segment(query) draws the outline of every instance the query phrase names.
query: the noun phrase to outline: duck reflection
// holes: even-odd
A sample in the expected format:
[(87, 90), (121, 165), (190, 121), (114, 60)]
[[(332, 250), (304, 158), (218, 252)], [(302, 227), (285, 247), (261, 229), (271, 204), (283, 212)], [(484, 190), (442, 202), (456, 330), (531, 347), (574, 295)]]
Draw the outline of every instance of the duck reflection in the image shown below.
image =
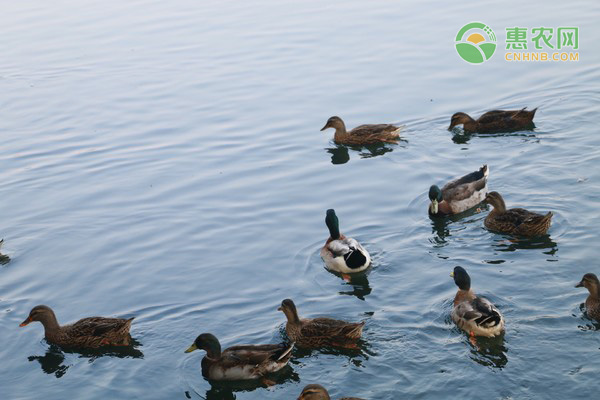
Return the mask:
[(440, 217), (429, 215), (430, 221), (431, 219), (432, 232), (435, 236), (433, 240), (438, 244), (442, 245), (446, 243), (446, 238), (452, 235), (449, 227), (451, 223), (453, 223), (463, 219), (477, 215), (489, 208), (487, 204), (484, 203), (458, 214), (449, 215)]
[[(335, 165), (347, 163), (350, 159), (349, 149), (353, 150), (358, 152), (361, 158), (371, 158), (383, 155), (394, 150), (394, 146), (397, 146), (397, 144), (381, 143), (376, 144), (372, 144), (360, 146), (350, 146), (338, 144), (335, 144), (335, 147), (324, 149), (331, 154), (331, 163)], [(398, 139), (398, 144), (402, 145), (409, 142), (403, 139)]]
[[(1, 253), (0, 254), (0, 265), (4, 265), (10, 262), (10, 257)], [(4, 241), (2, 238), (0, 241), (0, 251), (1, 249)]]
[(505, 237), (504, 239), (498, 240), (493, 244), (493, 247), (502, 252), (512, 252), (521, 249), (542, 249), (540, 250), (548, 249), (542, 253), (552, 256), (558, 251), (558, 246), (556, 242), (552, 240), (549, 234), (530, 238), (522, 237)]
[[(260, 380), (225, 381), (216, 381), (210, 380), (210, 389), (206, 391), (205, 399), (209, 400), (236, 399), (235, 392), (251, 392), (259, 388), (268, 387)], [(291, 382), (299, 382), (300, 379), (297, 373), (295, 373), (290, 365), (286, 365), (285, 367), (275, 373), (269, 375), (270, 386), (274, 385), (278, 385)]]
[(501, 369), (505, 367), (508, 362), (506, 354), (509, 351), (505, 345), (504, 335), (493, 337), (477, 337), (475, 343), (470, 342), (471, 347), (470, 354), (471, 359), (481, 365), (488, 366), (486, 367)]
[(51, 343), (44, 356), (33, 355), (28, 357), (29, 362), (38, 361), (41, 368), (44, 373), (54, 375), (57, 379), (65, 375), (70, 366), (65, 364), (65, 354), (78, 354), (80, 358), (88, 358), (90, 363), (101, 357), (108, 356), (120, 358), (144, 358), (143, 352), (135, 348), (142, 345), (133, 338), (130, 346), (108, 346), (97, 349), (64, 349)]
[[(532, 132), (528, 132), (529, 130), (519, 131), (519, 133), (496, 133), (492, 134), (470, 133), (466, 133), (461, 129), (455, 127), (451, 130), (453, 134), (452, 141), (456, 144), (466, 144), (474, 137), (479, 137), (483, 138), (488, 137), (520, 137), (528, 139), (537, 139), (536, 134)], [(530, 130), (532, 131), (536, 127), (533, 125)]]
[(364, 301), (366, 296), (367, 296), (372, 292), (372, 288), (370, 287), (368, 278), (366, 273), (358, 273), (350, 275), (345, 274), (343, 275), (336, 273), (332, 271), (329, 271), (330, 273), (341, 276), (344, 280), (345, 286), (349, 286), (352, 290), (343, 290), (338, 293), (344, 295), (356, 296), (359, 299)]

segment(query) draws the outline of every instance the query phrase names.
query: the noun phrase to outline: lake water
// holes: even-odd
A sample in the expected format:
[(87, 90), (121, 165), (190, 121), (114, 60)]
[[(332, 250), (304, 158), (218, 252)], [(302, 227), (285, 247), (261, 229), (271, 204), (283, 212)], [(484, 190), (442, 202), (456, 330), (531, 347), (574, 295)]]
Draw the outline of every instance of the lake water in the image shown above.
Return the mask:
[[(0, 148), (0, 238), (5, 238), (0, 276), (0, 399), (234, 399), (295, 399), (307, 383), (322, 383), (334, 397), (352, 395), (372, 399), (488, 398), (492, 399), (591, 398), (599, 393), (600, 326), (584, 317), (581, 306), (588, 292), (573, 287), (585, 272), (600, 273), (597, 239), (600, 235), (600, 137), (597, 120), (600, 103), (600, 2), (497, 1), (444, 4), (436, 2), (336, 1), (123, 1), (3, 2), (0, 15), (0, 131), (3, 139)], [(360, 351), (296, 351), (290, 367), (277, 376), (277, 386), (211, 384), (200, 375), (202, 352), (182, 353), (200, 332), (213, 332), (223, 344), (281, 342), (285, 318), (276, 308), (285, 297), (294, 299), (302, 317), (329, 316), (366, 323)], [(489, 188), (501, 192), (510, 206), (555, 213), (549, 237), (520, 241), (487, 231), (482, 224), (488, 209), (439, 223), (426, 216), (428, 187), (475, 170), (486, 162), (490, 167)], [(67, 352), (45, 343), (41, 324), (17, 327), (35, 304), (50, 304), (63, 324), (90, 315), (135, 317), (131, 332), (137, 344), (130, 352)], [(474, 289), (494, 301), (506, 317), (506, 333), (502, 339), (481, 341), (477, 350), (448, 317), (456, 288), (449, 274), (456, 264), (470, 272)], [(505, 27), (579, 26), (579, 62), (505, 62)], [(374, 262), (367, 274), (349, 283), (325, 270), (318, 252), (328, 235), (323, 219), (327, 208), (336, 208), (342, 231), (358, 239), (371, 251)], [(445, 128), (456, 110), (476, 115), (493, 108), (519, 108), (538, 107), (535, 131), (503, 135), (455, 136)], [(332, 114), (341, 116), (349, 125), (390, 122), (406, 125), (400, 144), (367, 150), (337, 147), (331, 142), (333, 131), (318, 131)], [(453, 40), (461, 25), (480, 19), (495, 30), (499, 45), (494, 58), (481, 65), (470, 65), (457, 56)]]

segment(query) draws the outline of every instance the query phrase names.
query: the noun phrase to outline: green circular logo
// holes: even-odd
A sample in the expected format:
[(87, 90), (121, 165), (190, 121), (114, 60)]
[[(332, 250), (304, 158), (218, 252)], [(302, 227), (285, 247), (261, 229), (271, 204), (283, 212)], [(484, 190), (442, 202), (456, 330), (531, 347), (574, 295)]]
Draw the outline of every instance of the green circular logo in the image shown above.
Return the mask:
[(457, 34), (455, 41), (456, 50), (461, 58), (469, 63), (478, 64), (482, 63), (490, 59), (494, 53), (496, 48), (496, 36), (490, 27), (480, 22), (472, 22), (462, 27)]

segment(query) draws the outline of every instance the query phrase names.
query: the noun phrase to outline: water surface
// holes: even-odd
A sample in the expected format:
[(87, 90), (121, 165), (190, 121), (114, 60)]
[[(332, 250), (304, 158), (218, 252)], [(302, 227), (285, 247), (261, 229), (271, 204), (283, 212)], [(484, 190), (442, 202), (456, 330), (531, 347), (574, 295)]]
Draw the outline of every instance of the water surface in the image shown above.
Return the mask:
[[(573, 287), (585, 272), (600, 272), (596, 250), (600, 227), (600, 143), (596, 121), (600, 100), (599, 5), (588, 2), (472, 2), (449, 5), (432, 2), (277, 2), (111, 0), (99, 3), (22, 1), (3, 4), (0, 16), (2, 58), (0, 62), (0, 172), (2, 254), (11, 258), (0, 266), (0, 390), (2, 399), (123, 398), (166, 399), (293, 399), (307, 383), (323, 383), (334, 397), (353, 395), (373, 399), (473, 397), (478, 398), (588, 398), (598, 393), (600, 331), (580, 310), (587, 293)], [(326, 315), (367, 322), (360, 352), (298, 352), (270, 390), (255, 384), (211, 386), (200, 374), (201, 353), (182, 353), (198, 334), (212, 331), (224, 344), (280, 342), (285, 317), (275, 309), (286, 296), (294, 299), (302, 316)], [(431, 221), (426, 214), (428, 187), (474, 170), (486, 162), (490, 167), (490, 187), (502, 193), (508, 204), (556, 214), (548, 237), (521, 241), (483, 229), (487, 209), (445, 221)], [(486, 65), (470, 66), (456, 55), (452, 40), (462, 25), (473, 20), (485, 21), (503, 41), (505, 26), (580, 26), (580, 61), (576, 63), (509, 63), (502, 61), (503, 47)], [(34, 304), (50, 304), (64, 324), (89, 315), (136, 317), (131, 332), (137, 344), (132, 352), (70, 353), (44, 342), (41, 324), (17, 328)], [(448, 274), (456, 264), (470, 271), (474, 288), (497, 304), (508, 320), (505, 337), (481, 342), (477, 350), (449, 319), (455, 287)], [(336, 208), (342, 231), (360, 240), (372, 253), (374, 264), (367, 274), (349, 283), (325, 270), (317, 252), (328, 235), (323, 219), (327, 208)], [(454, 111), (477, 115), (491, 108), (517, 108), (538, 107), (535, 131), (503, 135), (456, 136), (445, 130)], [(339, 115), (350, 125), (389, 122), (407, 125), (399, 145), (356, 149), (333, 145), (332, 131), (318, 132), (329, 116)]]

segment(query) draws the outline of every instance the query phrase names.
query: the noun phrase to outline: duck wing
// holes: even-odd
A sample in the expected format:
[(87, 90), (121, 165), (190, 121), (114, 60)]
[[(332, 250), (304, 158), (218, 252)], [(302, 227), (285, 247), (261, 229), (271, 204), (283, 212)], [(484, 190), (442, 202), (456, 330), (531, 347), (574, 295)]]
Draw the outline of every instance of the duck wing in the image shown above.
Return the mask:
[(360, 268), (368, 261), (364, 253), (364, 248), (354, 238), (345, 238), (331, 241), (327, 245), (327, 247), (335, 257), (343, 257), (346, 263), (349, 268)]
[(486, 188), (487, 182), (487, 177), (489, 174), (489, 170), (487, 165), (483, 165), (480, 169), (448, 183), (442, 188), (443, 199), (448, 202), (464, 200), (470, 197), (475, 193)]
[(502, 119), (507, 118), (511, 118), (523, 112), (528, 113), (525, 109), (526, 107), (520, 110), (495, 110), (489, 111), (481, 115), (477, 121), (479, 123), (483, 123), (483, 124), (495, 122)]
[(457, 307), (458, 308), (457, 312), (460, 317), (465, 320), (473, 323), (483, 328), (492, 328), (500, 324), (502, 320), (500, 313), (494, 305), (486, 299), (481, 297), (477, 297), (469, 302), (460, 303)]
[(392, 124), (364, 124), (366, 125), (361, 125), (351, 130), (349, 133), (353, 135), (361, 135), (366, 136), (376, 134), (388, 133), (392, 133), (397, 131), (401, 128)]
[(269, 360), (274, 361), (278, 361), (288, 356), (293, 348), (293, 344), (287, 345), (282, 343), (280, 344), (253, 345), (241, 345), (229, 347), (222, 352), (220, 363), (225, 367), (231, 367), (236, 365), (247, 364), (257, 365)]
[(92, 336), (96, 336), (100, 337), (109, 335), (115, 333), (123, 333), (128, 332), (133, 318), (128, 319), (97, 317), (91, 317), (87, 318), (84, 318), (65, 328), (68, 328), (68, 334), (73, 337)]
[(364, 324), (364, 322), (356, 323), (351, 323), (339, 320), (328, 318), (317, 318), (310, 320), (305, 320), (300, 331), (301, 335), (308, 338), (316, 338), (331, 339), (335, 342), (335, 339), (341, 340), (354, 339), (360, 338)]
[(516, 226), (518, 226), (525, 223), (530, 224), (528, 223), (534, 224), (543, 220), (546, 216), (533, 212), (527, 210), (522, 208), (513, 208), (506, 211), (506, 212), (495, 217), (497, 221), (502, 222), (510, 223)]

